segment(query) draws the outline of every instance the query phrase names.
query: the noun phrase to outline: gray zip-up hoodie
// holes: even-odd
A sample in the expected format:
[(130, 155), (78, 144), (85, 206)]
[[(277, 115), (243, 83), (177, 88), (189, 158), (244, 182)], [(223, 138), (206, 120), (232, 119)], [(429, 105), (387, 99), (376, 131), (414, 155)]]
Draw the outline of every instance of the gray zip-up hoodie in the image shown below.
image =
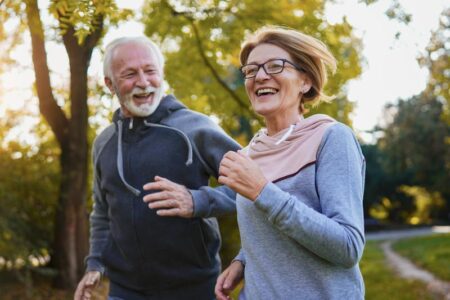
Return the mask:
[[(217, 208), (214, 215), (235, 211), (234, 195), (228, 189), (193, 191), (208, 185), (209, 176), (218, 176), (218, 170), (221, 159), (227, 151), (240, 149), (239, 145), (224, 133), (217, 125), (204, 115), (191, 111), (170, 95), (163, 98), (157, 110), (147, 118), (124, 118), (116, 111), (114, 122), (99, 135), (95, 141), (93, 150), (94, 172), (94, 207), (91, 217), (90, 252), (87, 258), (87, 269), (105, 271), (112, 282), (129, 289), (146, 292), (166, 290), (176, 287), (182, 287), (209, 280), (217, 276), (220, 269), (218, 250), (220, 246), (220, 237), (216, 219), (198, 217), (206, 214), (201, 209), (207, 199), (217, 198)], [(160, 217), (144, 203), (142, 198), (147, 192), (142, 189), (144, 184), (153, 180), (156, 174), (192, 189), (194, 196), (195, 217), (191, 219), (172, 217)], [(202, 299), (202, 295), (186, 295), (187, 299)]]

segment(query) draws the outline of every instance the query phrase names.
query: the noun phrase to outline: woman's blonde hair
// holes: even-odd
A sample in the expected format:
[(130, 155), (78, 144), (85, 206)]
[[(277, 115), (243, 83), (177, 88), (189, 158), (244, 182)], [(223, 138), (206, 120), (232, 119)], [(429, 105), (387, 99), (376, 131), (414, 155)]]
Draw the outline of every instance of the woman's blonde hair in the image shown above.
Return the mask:
[(275, 26), (266, 26), (259, 29), (244, 42), (241, 48), (240, 57), (240, 61), (242, 65), (246, 64), (249, 56), (253, 49), (261, 44), (271, 44), (279, 47), (288, 52), (294, 62), (305, 70), (306, 74), (310, 79), (312, 83), (311, 89), (303, 95), (300, 106), (300, 111), (305, 112), (304, 103), (308, 102), (312, 104), (317, 104), (323, 101), (329, 101), (334, 99), (322, 93), (323, 88), (327, 81), (327, 66), (333, 74), (336, 69), (336, 60), (330, 52), (325, 44), (319, 40), (313, 37), (292, 29)]

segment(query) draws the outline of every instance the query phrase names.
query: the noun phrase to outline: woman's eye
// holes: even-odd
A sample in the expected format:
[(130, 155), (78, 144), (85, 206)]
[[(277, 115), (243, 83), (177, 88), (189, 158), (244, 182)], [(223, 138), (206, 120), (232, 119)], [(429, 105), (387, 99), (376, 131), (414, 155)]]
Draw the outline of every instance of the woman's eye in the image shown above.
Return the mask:
[(269, 64), (267, 68), (270, 70), (277, 70), (283, 67), (281, 66), (283, 65), (281, 65), (277, 63), (271, 63), (273, 64)]

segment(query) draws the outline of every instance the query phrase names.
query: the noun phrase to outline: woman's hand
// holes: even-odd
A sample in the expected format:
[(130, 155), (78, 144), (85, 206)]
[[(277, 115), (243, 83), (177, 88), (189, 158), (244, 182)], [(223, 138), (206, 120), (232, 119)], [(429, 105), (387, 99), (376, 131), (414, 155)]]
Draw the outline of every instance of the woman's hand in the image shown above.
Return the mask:
[(259, 167), (253, 160), (240, 152), (229, 151), (224, 156), (220, 164), (219, 171), (219, 176), (218, 180), (220, 184), (226, 185), (243, 196), (253, 201), (255, 201), (261, 191), (267, 183), (267, 181)]
[(218, 277), (215, 288), (215, 293), (218, 300), (228, 300), (230, 299), (229, 295), (236, 287), (242, 280), (244, 276), (244, 266), (240, 261), (234, 260), (227, 269), (223, 271), (221, 275)]

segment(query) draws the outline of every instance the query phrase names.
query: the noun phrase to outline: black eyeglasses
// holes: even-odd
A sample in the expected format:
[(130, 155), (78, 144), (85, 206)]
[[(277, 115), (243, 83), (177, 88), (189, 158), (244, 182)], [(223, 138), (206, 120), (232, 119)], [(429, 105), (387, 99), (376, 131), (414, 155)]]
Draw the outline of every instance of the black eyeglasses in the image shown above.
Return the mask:
[(288, 60), (284, 59), (271, 59), (262, 64), (258, 64), (254, 63), (244, 65), (244, 66), (240, 67), (240, 71), (241, 71), (245, 79), (250, 79), (255, 77), (261, 67), (262, 67), (266, 74), (269, 75), (281, 73), (284, 70), (286, 62), (292, 66), (297, 70), (301, 72), (305, 72), (305, 70), (293, 63)]

